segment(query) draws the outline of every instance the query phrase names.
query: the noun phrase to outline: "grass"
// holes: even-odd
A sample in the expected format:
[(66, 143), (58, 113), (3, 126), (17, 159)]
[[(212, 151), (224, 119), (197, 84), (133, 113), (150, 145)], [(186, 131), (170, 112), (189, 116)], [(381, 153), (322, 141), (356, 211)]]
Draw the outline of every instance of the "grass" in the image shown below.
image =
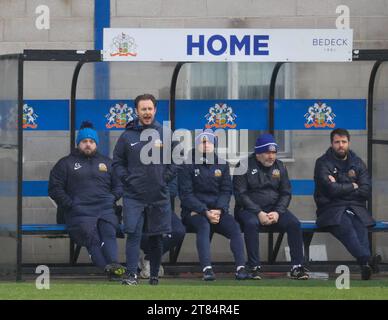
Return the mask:
[(37, 290), (34, 281), (29, 281), (16, 283), (0, 282), (0, 299), (55, 300), (69, 299), (74, 300), (101, 300), (108, 299), (117, 300), (121, 299), (138, 300), (195, 300), (199, 299), (204, 300), (212, 299), (229, 300), (249, 300), (264, 299), (274, 300), (281, 299), (290, 300), (294, 299), (301, 300), (307, 299), (318, 300), (347, 299), (354, 300), (379, 299), (388, 300), (388, 279), (367, 281), (351, 280), (349, 290), (340, 290), (335, 288), (335, 280), (319, 280), (299, 281), (284, 279), (266, 279), (259, 281), (238, 281), (227, 279), (219, 279), (212, 283), (205, 283), (199, 279), (161, 279), (159, 286), (150, 286), (145, 279), (137, 286), (124, 286), (116, 282), (106, 282), (99, 280), (55, 280), (51, 281), (49, 290)]

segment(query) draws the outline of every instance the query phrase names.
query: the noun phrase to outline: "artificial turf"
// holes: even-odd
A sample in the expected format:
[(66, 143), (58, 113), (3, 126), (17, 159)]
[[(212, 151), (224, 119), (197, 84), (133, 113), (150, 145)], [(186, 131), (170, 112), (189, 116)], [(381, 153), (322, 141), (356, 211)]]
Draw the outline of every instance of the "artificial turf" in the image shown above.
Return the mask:
[(199, 279), (161, 279), (159, 286), (150, 286), (145, 279), (137, 286), (125, 286), (115, 282), (109, 282), (98, 280), (71, 280), (55, 279), (51, 281), (49, 290), (37, 290), (34, 281), (16, 282), (0, 282), (0, 299), (19, 299), (60, 300), (64, 299), (79, 300), (119, 299), (140, 300), (198, 300), (255, 300), (259, 299), (272, 300), (283, 299), (287, 300), (296, 299), (320, 300), (335, 299), (362, 299), (388, 299), (388, 279), (364, 281), (358, 280), (351, 280), (349, 289), (340, 290), (336, 288), (334, 279), (328, 280), (318, 280), (298, 281), (286, 279), (267, 279), (259, 281), (237, 281), (229, 279), (218, 279), (214, 282), (206, 283)]

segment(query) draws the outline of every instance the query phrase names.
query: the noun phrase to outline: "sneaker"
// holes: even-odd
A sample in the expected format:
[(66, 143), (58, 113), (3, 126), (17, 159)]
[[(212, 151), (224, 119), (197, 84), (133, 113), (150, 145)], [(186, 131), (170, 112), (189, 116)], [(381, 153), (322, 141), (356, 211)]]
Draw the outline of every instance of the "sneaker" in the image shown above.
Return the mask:
[(122, 284), (125, 285), (138, 285), (139, 282), (138, 279), (137, 275), (134, 273), (128, 273), (122, 280)]
[[(146, 279), (150, 278), (150, 261), (143, 258), (141, 258), (140, 263), (140, 268), (141, 270), (139, 274), (142, 279)], [(162, 265), (160, 265), (158, 275), (158, 277), (163, 277), (164, 275), (164, 269)]]
[(108, 264), (105, 268), (104, 271), (108, 276), (109, 280), (114, 280), (121, 279), (122, 277), (126, 272), (126, 268), (120, 264), (118, 263), (110, 263), (112, 264)]
[(361, 279), (364, 280), (370, 280), (372, 273), (372, 268), (368, 265), (370, 264), (365, 264), (367, 265), (361, 265)]
[(150, 277), (149, 282), (150, 285), (157, 285), (159, 284), (159, 280), (158, 277)]
[(304, 266), (300, 265), (298, 266), (294, 266), (291, 270), (290, 275), (291, 279), (300, 280), (308, 280), (309, 278), (309, 276), (306, 271), (308, 271)]
[(242, 280), (251, 279), (250, 275), (248, 273), (245, 268), (246, 267), (243, 267), (239, 269), (235, 274), (235, 279), (238, 280)]
[(255, 266), (257, 267), (250, 268), (249, 273), (249, 278), (252, 279), (256, 280), (260, 280), (262, 279), (261, 274), (261, 267), (259, 266)]
[(203, 273), (203, 280), (206, 281), (212, 281), (216, 280), (215, 274), (214, 273), (212, 269), (213, 268), (207, 268)]

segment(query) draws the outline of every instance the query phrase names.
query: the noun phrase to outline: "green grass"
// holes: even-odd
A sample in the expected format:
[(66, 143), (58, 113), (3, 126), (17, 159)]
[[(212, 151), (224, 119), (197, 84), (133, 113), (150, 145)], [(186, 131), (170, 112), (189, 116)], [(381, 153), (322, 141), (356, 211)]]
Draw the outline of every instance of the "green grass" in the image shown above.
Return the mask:
[(160, 286), (150, 286), (144, 279), (139, 286), (124, 286), (119, 283), (90, 280), (85, 281), (65, 280), (51, 280), (50, 290), (37, 290), (34, 282), (30, 281), (17, 283), (0, 282), (0, 299), (77, 299), (85, 300), (106, 299), (138, 299), (142, 300), (157, 299), (165, 300), (172, 299), (180, 300), (185, 299), (223, 299), (227, 300), (276, 299), (382, 299), (388, 299), (388, 279), (367, 281), (351, 280), (349, 290), (336, 290), (334, 279), (326, 281), (320, 280), (298, 281), (285, 279), (267, 279), (259, 281), (252, 281), (218, 280), (212, 283), (205, 283), (199, 279), (161, 279)]

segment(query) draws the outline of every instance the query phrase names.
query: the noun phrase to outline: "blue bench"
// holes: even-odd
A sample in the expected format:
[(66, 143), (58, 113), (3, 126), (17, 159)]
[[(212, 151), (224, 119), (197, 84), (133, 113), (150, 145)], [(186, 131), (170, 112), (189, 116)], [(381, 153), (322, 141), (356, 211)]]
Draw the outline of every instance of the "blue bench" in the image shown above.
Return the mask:
[[(24, 224), (22, 227), (22, 235), (35, 235), (51, 237), (67, 237), (68, 235), (66, 225), (62, 224)], [(310, 258), (310, 250), (309, 250), (314, 234), (318, 232), (328, 232), (323, 228), (319, 228), (314, 221), (309, 221), (301, 220), (301, 226), (303, 234), (303, 238), (305, 257), (306, 261), (308, 262)], [(273, 230), (270, 231), (269, 228), (262, 227), (261, 232), (266, 233), (270, 233), (270, 236), (268, 250), (268, 263), (271, 264), (275, 263), (284, 236), (284, 232), (279, 232), (275, 245), (273, 247)], [(76, 264), (77, 260), (82, 246), (75, 245), (71, 240), (70, 255), (70, 264)], [(376, 225), (368, 230), (371, 232), (388, 232), (388, 222), (384, 221), (377, 221)], [(179, 255), (182, 243), (170, 251), (170, 263), (176, 263)], [(193, 233), (192, 231), (188, 230), (188, 233)]]
[[(263, 226), (260, 228), (260, 232), (269, 234), (268, 247), (268, 264), (274, 264), (278, 255), (282, 241), (284, 237), (284, 232), (278, 231), (274, 231), (273, 229)], [(310, 246), (315, 232), (329, 232), (324, 228), (320, 228), (316, 225), (315, 221), (305, 220), (301, 220), (301, 227), (303, 234), (304, 253), (306, 262), (310, 261)], [(388, 222), (382, 221), (377, 221), (374, 227), (369, 228), (369, 232), (388, 232)], [(178, 258), (182, 243), (175, 248), (175, 249), (170, 251), (170, 263), (176, 263)], [(273, 240), (274, 233), (278, 233), (278, 236), (276, 240), (275, 245)], [(187, 233), (192, 233), (194, 232), (188, 229)]]

